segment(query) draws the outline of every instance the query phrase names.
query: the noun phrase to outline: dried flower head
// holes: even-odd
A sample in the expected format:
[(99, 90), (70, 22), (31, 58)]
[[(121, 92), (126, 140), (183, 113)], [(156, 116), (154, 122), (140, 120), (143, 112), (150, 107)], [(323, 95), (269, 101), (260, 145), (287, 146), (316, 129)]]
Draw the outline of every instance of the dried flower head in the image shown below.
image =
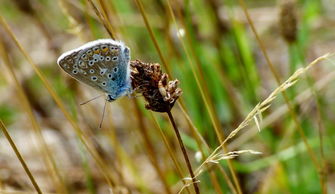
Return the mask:
[(162, 73), (160, 66), (160, 64), (156, 63), (145, 63), (138, 60), (130, 61), (131, 71), (132, 86), (136, 92), (141, 93), (144, 97), (148, 104), (146, 104), (146, 108), (157, 112), (169, 112), (178, 98), (182, 94), (182, 90), (178, 86), (179, 80), (168, 81), (168, 76), (166, 73)]
[(295, 1), (291, 0), (286, 0), (282, 3), (280, 13), (280, 23), (281, 33), (283, 37), (288, 43), (292, 43), (296, 41), (297, 37), (297, 14), (296, 5)]
[(14, 4), (18, 7), (18, 9), (26, 14), (33, 16), (35, 15), (36, 17), (36, 13), (33, 7), (31, 0), (13, 0)]

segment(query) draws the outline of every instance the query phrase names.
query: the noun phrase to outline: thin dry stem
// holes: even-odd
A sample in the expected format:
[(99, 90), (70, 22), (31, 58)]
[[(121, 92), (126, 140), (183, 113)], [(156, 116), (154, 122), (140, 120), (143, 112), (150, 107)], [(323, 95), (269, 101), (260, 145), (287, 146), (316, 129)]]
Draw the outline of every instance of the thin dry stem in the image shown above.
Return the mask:
[[(147, 29), (153, 42), (154, 42), (154, 45), (164, 66), (168, 73), (169, 75), (170, 73), (169, 66), (166, 61), (163, 55), (156, 39), (150, 25), (145, 13), (143, 6), (140, 0), (135, 0), (141, 13), (143, 19), (145, 23)], [(168, 7), (170, 12), (173, 18), (174, 23), (177, 24), (175, 20), (173, 12), (170, 11), (171, 9), (171, 7), (169, 1), (167, 1)], [(235, 181), (234, 181), (235, 183), (238, 182), (234, 172), (232, 171), (233, 176)], [(197, 84), (201, 91), (202, 91), (198, 81), (197, 78), (198, 77), (195, 77)], [(231, 171), (232, 169), (232, 167), (230, 163), (229, 162), (229, 167)], [(231, 180), (227, 180), (229, 186), (230, 181)], [(225, 179), (229, 176), (227, 176), (224, 174)], [(213, 115), (209, 115), (211, 116), (212, 119), (213, 117)], [(185, 51), (188, 51), (185, 49), (184, 47)], [(205, 99), (205, 103), (207, 102)], [(182, 46), (185, 47), (185, 45)], [(208, 107), (207, 105), (206, 107)], [(189, 55), (188, 56), (189, 58)], [(193, 71), (193, 68), (192, 69)], [(223, 169), (222, 170), (223, 172)]]
[(99, 155), (97, 151), (95, 150), (93, 145), (88, 142), (90, 142), (88, 137), (82, 132), (79, 126), (74, 120), (70, 114), (66, 109), (64, 104), (63, 103), (60, 98), (52, 88), (51, 85), (39, 69), (35, 64), (32, 59), (27, 53), (17, 39), (12, 31), (7, 24), (2, 16), (0, 16), (0, 23), (4, 28), (10, 36), (14, 42), (26, 59), (31, 65), (37, 75), (42, 82), (45, 87), (64, 115), (67, 120), (69, 121), (76, 133), (79, 138), (89, 152), (97, 163), (101, 172), (106, 180), (106, 181), (110, 187), (113, 187), (114, 183), (114, 179), (110, 171), (109, 171), (107, 166)]
[[(218, 163), (222, 160), (228, 160), (233, 159), (237, 157), (241, 154), (247, 153), (252, 154), (258, 155), (263, 153), (257, 151), (251, 150), (239, 150), (237, 151), (232, 151), (230, 152), (217, 154), (215, 155), (207, 161), (206, 165), (207, 169), (210, 165), (211, 164), (220, 164)], [(183, 189), (184, 189), (192, 184), (200, 182), (195, 179), (199, 176), (204, 172), (205, 168), (203, 169), (197, 169), (195, 176), (193, 178), (187, 177), (186, 177), (182, 180), (186, 180), (191, 182), (190, 183), (181, 188), (181, 190), (177, 193), (181, 193)]]
[[(155, 47), (164, 66), (168, 73), (169, 74), (170, 74), (169, 65), (166, 61), (163, 55), (156, 39), (150, 25), (145, 13), (143, 6), (140, 0), (135, 0), (137, 4), (142, 16), (145, 23), (147, 29), (150, 35), (150, 37), (154, 43)], [(169, 0), (167, 2), (167, 4), (169, 13), (170, 13), (174, 23), (178, 26), (171, 8)], [(231, 182), (228, 178), (227, 180), (228, 177), (222, 168), (219, 169), (223, 172), (224, 177), (226, 180), (229, 186), (231, 186)], [(183, 41), (181, 41), (183, 45), (184, 50), (187, 52), (187, 51), (185, 48), (185, 44), (184, 46)], [(197, 77), (195, 77), (198, 86), (199, 86), (198, 82)], [(179, 102), (177, 103), (183, 104), (182, 100), (181, 102)], [(230, 163), (229, 165), (230, 169), (232, 169)], [(200, 89), (202, 92), (201, 88)], [(231, 189), (234, 190), (236, 189)], [(236, 177), (235, 175), (234, 177)], [(188, 56), (189, 58), (189, 55)], [(189, 59), (190, 61), (190, 58)]]
[(29, 169), (20, 153), (17, 148), (14, 142), (10, 136), (7, 129), (1, 119), (0, 122), (0, 127), (6, 138), (10, 144), (16, 155), (25, 171), (34, 187), (37, 192), (37, 193), (42, 194), (42, 192)]
[(170, 68), (166, 61), (160, 48), (157, 40), (156, 39), (150, 24), (148, 20), (142, 3), (141, 0), (135, 0), (136, 3), (139, 9), (144, 22), (147, 30), (148, 30), (150, 37), (151, 38), (158, 53), (162, 63), (167, 72), (168, 75), (172, 76)]
[[(204, 140), (202, 136), (197, 129), (190, 118), (183, 104), (178, 101), (179, 105), (180, 108), (190, 126), (193, 135), (201, 152), (202, 156), (205, 156), (202, 145), (204, 145), (207, 151), (210, 152), (212, 151), (205, 140)], [(222, 166), (219, 165), (218, 167), (222, 174), (228, 186), (233, 192), (233, 193), (237, 193), (237, 192), (234, 186), (229, 177), (225, 171)], [(217, 181), (218, 181), (215, 172), (214, 172), (211, 170), (210, 169), (210, 174), (213, 179), (214, 180), (212, 180), (214, 187)], [(217, 189), (218, 191), (218, 193), (220, 193), (219, 189)]]
[(167, 112), (167, 113), (169, 117), (170, 121), (171, 122), (176, 135), (181, 149), (188, 169), (191, 176), (194, 188), (196, 193), (198, 194), (200, 193), (199, 188), (197, 184), (197, 181), (195, 177), (194, 173), (192, 169), (192, 167), (187, 154), (184, 144), (181, 138), (180, 134), (173, 117), (170, 111)]
[(144, 140), (144, 144), (146, 147), (150, 161), (154, 167), (159, 177), (163, 184), (165, 192), (170, 194), (171, 193), (172, 193), (165, 179), (162, 171), (159, 165), (158, 159), (157, 158), (155, 154), (154, 147), (151, 142), (149, 136), (148, 131), (143, 119), (142, 115), (140, 111), (139, 105), (136, 99), (133, 99), (134, 104), (136, 112), (137, 118), (138, 118), (140, 134), (141, 134)]
[(109, 116), (108, 123), (108, 129), (103, 131), (108, 138), (110, 144), (112, 148), (114, 148), (116, 155), (116, 159), (120, 165), (122, 165), (126, 166), (129, 170), (131, 175), (134, 179), (140, 190), (140, 192), (144, 193), (148, 192), (147, 184), (143, 181), (133, 160), (121, 145), (122, 145), (116, 134), (116, 129), (115, 124), (113, 121), (112, 114), (110, 110), (110, 106), (107, 106), (106, 109), (107, 116)]
[(101, 13), (98, 8), (97, 8), (92, 0), (87, 0), (90, 4), (98, 17), (99, 17), (100, 21), (102, 21), (103, 25), (110, 36), (110, 38), (111, 36), (114, 40), (116, 36), (115, 35), (113, 31), (113, 27), (112, 29), (110, 22), (107, 21), (109, 20), (104, 17), (106, 15), (101, 14)]
[(232, 131), (228, 136), (210, 155), (198, 168), (196, 171), (197, 177), (204, 169), (204, 165), (209, 162), (214, 158), (223, 153), (218, 153), (225, 144), (237, 134), (237, 133), (250, 124), (250, 122), (254, 119), (255, 115), (260, 114), (269, 108), (274, 99), (276, 99), (278, 96), (280, 94), (287, 89), (295, 84), (301, 77), (306, 72), (312, 67), (319, 62), (326, 59), (329, 55), (330, 54), (325, 54), (312, 62), (307, 66), (305, 68), (301, 68), (299, 69), (283, 83), (278, 87), (263, 101), (255, 106), (254, 108), (246, 117), (240, 124), (237, 128)]
[[(192, 41), (186, 24), (182, 16), (181, 11), (178, 7), (177, 12), (179, 17), (184, 30), (185, 30), (185, 34), (186, 40), (189, 45), (190, 50), (189, 52), (183, 39), (183, 38), (179, 37), (180, 40), (190, 65), (192, 73), (200, 92), (201, 96), (203, 100), (216, 134), (217, 140), (218, 138), (219, 143), (222, 143), (224, 137), (223, 136), (219, 120), (218, 118), (212, 102), (211, 101), (209, 95), (208, 88), (205, 81), (204, 82), (204, 77), (199, 58), (194, 49), (192, 45)], [(234, 168), (229, 159), (227, 162), (230, 173), (231, 172), (234, 184), (238, 193), (242, 193), (242, 191), (239, 180), (237, 176)], [(195, 66), (191, 57), (191, 55), (195, 60)], [(227, 152), (225, 145), (222, 149)], [(170, 11), (172, 15), (174, 15), (172, 11)], [(169, 3), (167, 4), (171, 7)], [(178, 26), (175, 20), (174, 21)]]
[(262, 153), (257, 151), (251, 150), (239, 150), (237, 151), (233, 151), (226, 153), (220, 153), (213, 156), (208, 162), (218, 164), (220, 160), (224, 160), (233, 159), (237, 157), (241, 154), (246, 153), (260, 155), (258, 154), (262, 154)]
[[(308, 151), (308, 153), (315, 167), (320, 172), (320, 168), (316, 155), (309, 144), (300, 122), (296, 113), (293, 106), (284, 90), (283, 90), (282, 94), (287, 105), (290, 111), (291, 116), (297, 129)], [(239, 0), (239, 3), (243, 10), (250, 26), (254, 34), (263, 54), (270, 69), (278, 85), (280, 84), (280, 78), (278, 73), (271, 61), (269, 55), (268, 57), (267, 51), (263, 43), (258, 34), (256, 29), (250, 16), (244, 0)]]
[[(157, 120), (154, 115), (154, 114), (151, 113), (151, 117), (153, 118), (155, 126), (159, 129), (160, 134), (166, 147), (171, 158), (174, 164), (175, 168), (177, 172), (181, 179), (183, 177), (182, 168), (181, 168), (179, 163), (177, 159), (177, 157), (172, 148), (166, 136), (163, 131), (159, 125)], [(185, 180), (183, 180), (181, 181), (185, 184), (183, 185), (187, 184)], [(187, 187), (187, 192), (190, 193), (190, 191)]]
[(75, 13), (79, 12), (76, 7), (72, 6), (67, 0), (61, 0), (59, 1), (58, 1), (60, 9), (67, 18), (70, 24), (70, 29), (68, 29), (68, 31), (75, 34), (81, 38), (81, 39), (85, 40), (85, 36), (83, 32), (82, 34), (82, 29), (83, 31), (84, 27), (81, 23), (81, 18)]
[[(288, 111), (286, 104), (285, 104), (275, 109), (275, 111), (268, 115), (267, 116), (261, 124), (261, 128), (264, 128), (270, 124), (273, 123), (278, 120), (281, 116), (285, 115)], [(258, 132), (255, 131), (259, 128), (257, 128), (257, 125), (256, 127), (252, 127), (238, 137), (233, 140), (229, 145), (229, 148), (234, 149), (241, 145), (249, 139), (256, 135)], [(315, 84), (315, 87), (316, 91), (320, 91), (324, 89), (327, 86), (329, 86), (329, 83), (335, 79), (335, 71), (333, 71), (325, 76)], [(309, 88), (304, 91), (300, 92), (300, 94), (296, 97), (294, 102), (293, 103), (298, 105), (303, 103), (307, 101), (312, 97), (312, 93), (311, 88)], [(284, 146), (280, 146), (278, 147), (282, 147)]]
[(11, 75), (11, 76), (15, 83), (16, 88), (18, 93), (18, 97), (22, 100), (19, 101), (24, 105), (22, 107), (26, 112), (28, 116), (30, 121), (31, 121), (33, 130), (36, 135), (36, 136), (41, 148), (42, 154), (44, 158), (43, 158), (49, 171), (50, 171), (52, 175), (51, 177), (54, 182), (55, 185), (57, 190), (58, 191), (62, 193), (67, 193), (67, 190), (63, 179), (61, 175), (60, 174), (55, 161), (52, 155), (42, 134), (42, 131), (40, 126), (34, 113), (27, 97), (17, 77), (13, 68), (14, 67), (9, 58), (8, 53), (5, 48), (4, 42), (3, 42), (0, 37), (0, 56), (1, 54), (3, 60)]

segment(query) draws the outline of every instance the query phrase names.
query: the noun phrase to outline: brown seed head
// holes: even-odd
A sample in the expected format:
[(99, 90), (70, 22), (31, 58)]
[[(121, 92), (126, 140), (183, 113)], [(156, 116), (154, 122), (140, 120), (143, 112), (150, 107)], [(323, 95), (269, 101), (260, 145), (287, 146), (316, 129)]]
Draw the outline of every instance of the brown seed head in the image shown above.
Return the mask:
[(160, 64), (156, 63), (145, 63), (138, 60), (130, 61), (131, 71), (132, 86), (136, 92), (141, 93), (144, 97), (147, 103), (145, 108), (158, 112), (166, 112), (170, 111), (177, 99), (182, 94), (182, 90), (178, 86), (179, 80), (168, 81), (168, 76), (166, 73), (162, 73), (160, 66)]
[(297, 37), (297, 15), (296, 4), (294, 0), (284, 0), (284, 1), (281, 6), (280, 15), (280, 23), (281, 33), (283, 37), (288, 43), (292, 43), (296, 41)]
[(19, 8), (19, 10), (27, 14), (32, 16), (36, 15), (34, 8), (33, 8), (31, 0), (15, 0), (13, 1), (15, 5)]

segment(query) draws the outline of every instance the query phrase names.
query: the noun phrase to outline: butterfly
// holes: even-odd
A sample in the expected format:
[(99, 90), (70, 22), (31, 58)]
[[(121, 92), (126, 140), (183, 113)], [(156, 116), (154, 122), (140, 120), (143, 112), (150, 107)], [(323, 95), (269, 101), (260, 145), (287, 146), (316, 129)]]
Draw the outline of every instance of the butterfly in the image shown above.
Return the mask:
[(107, 94), (107, 98), (106, 100), (110, 102), (115, 100), (120, 97), (131, 93), (130, 66), (129, 68), (130, 58), (130, 49), (125, 46), (123, 42), (110, 39), (101, 39), (89, 42), (75, 49), (65, 52), (58, 58), (57, 63), (64, 71), (77, 80)]

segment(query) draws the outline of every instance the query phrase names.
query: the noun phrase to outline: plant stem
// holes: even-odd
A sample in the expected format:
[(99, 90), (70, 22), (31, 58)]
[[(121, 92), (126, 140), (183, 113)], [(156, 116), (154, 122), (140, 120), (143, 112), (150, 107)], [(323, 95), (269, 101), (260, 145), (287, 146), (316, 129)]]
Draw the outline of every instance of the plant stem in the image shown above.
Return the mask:
[(167, 112), (167, 113), (171, 123), (175, 132), (180, 146), (183, 153), (183, 155), (187, 165), (187, 167), (191, 176), (194, 188), (196, 193), (198, 194), (200, 193), (199, 188), (197, 184), (197, 181), (194, 175), (191, 164), (188, 157), (185, 147), (181, 138), (180, 134), (173, 117), (170, 111)]
[(29, 169), (20, 153), (17, 148), (14, 142), (10, 136), (2, 120), (0, 120), (0, 124), (2, 131), (6, 137), (6, 138), (10, 144), (14, 151), (21, 164), (28, 176), (30, 180), (38, 194), (42, 194), (42, 192), (39, 187), (32, 174)]
[[(289, 98), (288, 97), (287, 93), (283, 90), (282, 94), (286, 103), (294, 123), (307, 149), (307, 151), (317, 171), (320, 171), (321, 169), (315, 153), (312, 149), (310, 145), (307, 140), (307, 138), (303, 129), (300, 121)], [(263, 55), (275, 79), (275, 80), (279, 86), (281, 82), (279, 75), (275, 67), (271, 61), (264, 44), (262, 40), (261, 40), (253, 22), (252, 21), (245, 3), (245, 0), (239, 0), (239, 3), (247, 19), (252, 31), (254, 34), (259, 45)]]
[(160, 168), (158, 160), (155, 154), (154, 146), (153, 145), (150, 140), (147, 128), (144, 122), (144, 120), (141, 114), (139, 107), (138, 101), (135, 99), (133, 99), (133, 101), (135, 108), (137, 117), (139, 124), (139, 128), (141, 136), (142, 135), (144, 142), (145, 147), (148, 154), (149, 159), (153, 166), (164, 187), (165, 193), (169, 194), (173, 193), (172, 192), (169, 187), (167, 182), (165, 179), (164, 174)]

